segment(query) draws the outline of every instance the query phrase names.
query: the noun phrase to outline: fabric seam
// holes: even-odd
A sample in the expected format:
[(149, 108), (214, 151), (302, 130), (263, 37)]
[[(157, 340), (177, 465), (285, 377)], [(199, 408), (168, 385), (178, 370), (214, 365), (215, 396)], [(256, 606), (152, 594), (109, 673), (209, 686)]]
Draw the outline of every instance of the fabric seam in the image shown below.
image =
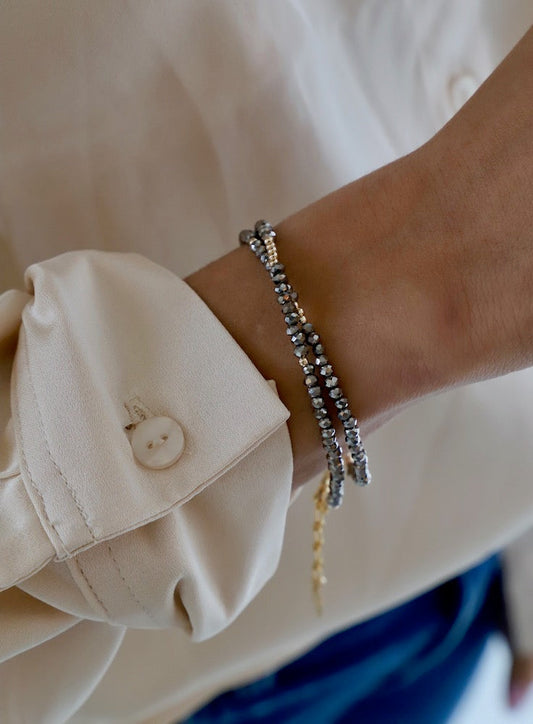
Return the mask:
[(157, 624), (156, 620), (147, 608), (143, 604), (138, 598), (135, 594), (132, 588), (124, 576), (119, 565), (114, 556), (111, 546), (108, 543), (107, 548), (112, 561), (120, 577), (128, 591), (132, 599), (142, 610), (148, 617), (153, 622)]
[(54, 531), (64, 547), (68, 550), (66, 545), (62, 537), (54, 524), (49, 517), (46, 504), (43, 495), (35, 482), (26, 457), (24, 449), (22, 430), (20, 426), (18, 404), (17, 406), (16, 414), (14, 414), (15, 425), (18, 432), (20, 443), (20, 454), (26, 471), (27, 471), (31, 486), (35, 491), (41, 503), (42, 511), (47, 522), (50, 527)]
[(86, 583), (96, 600), (100, 605), (108, 618), (111, 619), (111, 616), (108, 610), (100, 598), (97, 594), (94, 588), (91, 584), (80, 563), (78, 558), (76, 557), (72, 559), (82, 577)]
[[(80, 514), (91, 537), (92, 542), (95, 543), (96, 539), (92, 528), (89, 522), (87, 513), (83, 508), (77, 497), (75, 492), (52, 455), (46, 435), (44, 424), (38, 398), (33, 380), (30, 363), (28, 346), (25, 340), (26, 358), (25, 364), (27, 368), (30, 385), (34, 396), (37, 410), (37, 422), (42, 434), (43, 439), (49, 458), (62, 479), (74, 502)], [(67, 550), (69, 546), (65, 546)]]
[(229, 471), (255, 449), (271, 435), (278, 431), (284, 425), (286, 425), (286, 420), (283, 420), (274, 428), (267, 431), (269, 432), (258, 439), (240, 455), (230, 461), (222, 471), (217, 471), (216, 476), (203, 481), (188, 493), (166, 507), (147, 517), (136, 521), (132, 526), (115, 530), (110, 534), (98, 539), (94, 537), (90, 543), (83, 544), (72, 550), (67, 550), (68, 552), (66, 556), (58, 557), (57, 561), (63, 561), (87, 550), (93, 545), (101, 543), (127, 533), (153, 521), (162, 518), (175, 508), (184, 505), (210, 486)]

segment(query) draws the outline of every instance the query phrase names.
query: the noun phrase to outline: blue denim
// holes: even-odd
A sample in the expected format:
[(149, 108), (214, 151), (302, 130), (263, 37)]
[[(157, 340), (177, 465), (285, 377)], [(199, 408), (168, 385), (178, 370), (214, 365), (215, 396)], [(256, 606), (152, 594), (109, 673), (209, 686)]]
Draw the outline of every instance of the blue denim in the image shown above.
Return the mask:
[(255, 722), (279, 724), (442, 724), (449, 719), (479, 661), (488, 638), (494, 631), (505, 631), (507, 627), (502, 592), (500, 557), (494, 556), (465, 573), (398, 607), (332, 636), (306, 654), (270, 675), (243, 687), (223, 693), (186, 720), (183, 724), (248, 724)]

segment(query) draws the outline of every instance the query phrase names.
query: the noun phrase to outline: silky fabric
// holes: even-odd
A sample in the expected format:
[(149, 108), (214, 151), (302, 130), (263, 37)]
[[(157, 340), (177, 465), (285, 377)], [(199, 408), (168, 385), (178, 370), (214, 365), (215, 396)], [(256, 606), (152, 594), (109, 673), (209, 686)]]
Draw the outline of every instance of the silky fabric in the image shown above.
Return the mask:
[[(209, 0), (102, 2), (3, 2), (0, 11), (0, 542), (0, 722), (8, 724), (165, 724), (185, 717), (220, 693), (273, 672), (335, 633), (408, 601), (502, 549), (512, 639), (525, 650), (533, 651), (533, 552), (532, 418), (533, 374), (530, 369), (428, 398), (404, 412), (366, 440), (374, 481), (368, 490), (350, 489), (327, 534), (328, 583), (323, 617), (317, 617), (310, 591), (312, 500), (318, 478), (291, 499), (293, 464), (287, 421), (290, 413), (277, 394), (276, 381), (264, 378), (215, 315), (183, 279), (237, 246), (239, 231), (261, 217), (276, 222), (336, 188), (418, 147), (447, 122), (504, 57), (533, 21), (530, 0), (452, 0), (385, 2), (381, 0)], [(186, 435), (184, 452), (173, 466), (156, 472), (137, 463), (127, 431), (135, 405), (176, 420)]]

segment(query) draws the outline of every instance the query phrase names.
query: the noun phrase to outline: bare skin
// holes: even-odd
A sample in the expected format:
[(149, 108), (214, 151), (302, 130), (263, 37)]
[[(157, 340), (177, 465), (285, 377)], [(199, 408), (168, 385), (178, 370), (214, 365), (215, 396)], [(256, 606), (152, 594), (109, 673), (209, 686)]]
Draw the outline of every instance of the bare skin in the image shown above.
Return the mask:
[[(533, 365), (533, 32), (532, 28), (458, 114), (422, 148), (336, 191), (274, 225), (280, 257), (307, 316), (319, 333), (345, 392), (359, 420), (363, 436), (420, 398), (463, 384), (500, 375)], [(294, 488), (301, 486), (325, 468), (320, 436), (303, 382), (268, 275), (248, 249), (239, 247), (185, 279), (223, 323), (265, 377), (276, 381), (280, 397), (291, 413), (288, 423), (294, 459)], [(533, 681), (533, 657), (527, 652), (515, 652), (510, 689), (524, 691)]]

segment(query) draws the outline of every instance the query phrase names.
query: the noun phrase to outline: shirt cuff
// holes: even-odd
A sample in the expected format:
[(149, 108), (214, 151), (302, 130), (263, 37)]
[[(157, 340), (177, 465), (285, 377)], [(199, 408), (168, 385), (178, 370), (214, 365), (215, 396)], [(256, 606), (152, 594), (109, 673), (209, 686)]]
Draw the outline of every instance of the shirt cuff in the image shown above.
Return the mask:
[[(182, 625), (197, 639), (210, 637), (234, 619), (273, 574), (279, 562), (294, 470), (287, 422), (290, 412), (278, 396), (275, 381), (266, 380), (216, 316), (186, 282), (141, 255), (88, 250), (67, 253), (28, 267), (25, 274), (27, 299), (22, 308), (10, 383), (15, 456), (19, 464), (10, 483), (18, 488), (11, 496), (25, 510), (24, 536), (33, 555), (22, 555), (0, 570), (2, 580), (73, 616), (138, 627)], [(182, 431), (184, 448), (174, 463), (162, 469), (139, 463), (128, 428), (138, 413), (173, 419)], [(3, 550), (10, 549), (3, 536)]]
[[(96, 544), (156, 519), (178, 505), (182, 505), (234, 466), (288, 419), (289, 411), (216, 316), (183, 280), (140, 255), (94, 251), (67, 253), (27, 268), (24, 281), (33, 298), (24, 308), (12, 378), (12, 402), (15, 432), (26, 488), (60, 561)], [(126, 403), (139, 398), (156, 416), (167, 416), (179, 422), (186, 440), (183, 454), (172, 467), (155, 471), (137, 463), (125, 428), (131, 422)]]

